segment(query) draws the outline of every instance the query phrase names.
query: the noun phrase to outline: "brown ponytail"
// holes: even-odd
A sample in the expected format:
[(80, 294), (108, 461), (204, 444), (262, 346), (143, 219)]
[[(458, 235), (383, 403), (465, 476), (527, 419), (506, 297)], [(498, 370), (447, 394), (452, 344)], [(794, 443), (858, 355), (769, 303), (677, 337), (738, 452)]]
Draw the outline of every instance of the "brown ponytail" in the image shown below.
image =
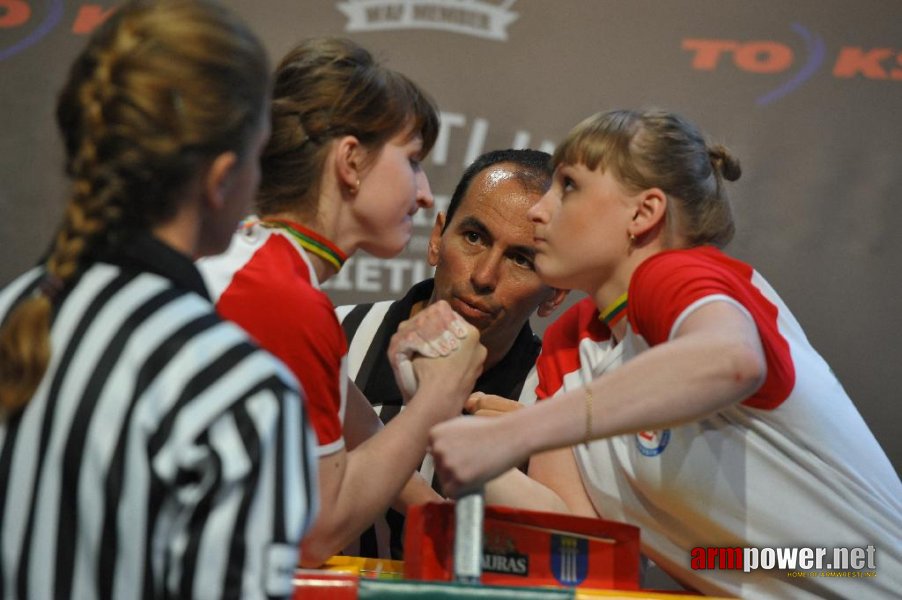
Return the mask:
[(715, 144), (708, 149), (710, 158), (715, 171), (720, 173), (722, 177), (728, 181), (734, 181), (738, 180), (742, 173), (740, 164), (738, 159), (734, 158), (725, 147), (719, 144)]
[(4, 417), (21, 409), (32, 396), (43, 375), (50, 357), (49, 323), (52, 308), (50, 300), (42, 294), (38, 294), (20, 303), (11, 314), (0, 335), (0, 408)]

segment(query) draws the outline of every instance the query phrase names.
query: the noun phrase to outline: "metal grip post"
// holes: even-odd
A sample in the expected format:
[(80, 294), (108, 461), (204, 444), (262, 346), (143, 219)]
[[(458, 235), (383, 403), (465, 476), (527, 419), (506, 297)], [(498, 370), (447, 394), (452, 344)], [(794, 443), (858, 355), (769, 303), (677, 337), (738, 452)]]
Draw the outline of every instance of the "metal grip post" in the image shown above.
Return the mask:
[(481, 566), (483, 550), (483, 530), (485, 502), (483, 488), (458, 499), (455, 506), (455, 525), (453, 573), (454, 581), (464, 583), (480, 583), (482, 570)]

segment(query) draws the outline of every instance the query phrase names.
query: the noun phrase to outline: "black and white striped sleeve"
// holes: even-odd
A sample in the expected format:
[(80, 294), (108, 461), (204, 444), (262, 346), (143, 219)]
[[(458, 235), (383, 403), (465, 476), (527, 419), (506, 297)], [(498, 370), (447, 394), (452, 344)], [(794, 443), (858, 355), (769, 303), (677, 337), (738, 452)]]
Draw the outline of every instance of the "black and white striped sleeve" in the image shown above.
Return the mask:
[[(174, 424), (170, 443), (179, 448), (176, 468), (168, 473), (176, 488), (171, 507), (162, 507), (157, 519), (158, 532), (169, 531), (165, 539), (165, 585), (169, 596), (184, 598), (271, 598), (291, 595), (294, 569), (297, 564), (301, 535), (307, 530), (317, 507), (314, 438), (305, 420), (302, 399), (275, 376), (257, 384), (202, 430), (192, 434), (190, 443), (179, 439), (179, 424)], [(247, 363), (236, 370), (257, 370)], [(157, 466), (167, 465), (165, 458)]]

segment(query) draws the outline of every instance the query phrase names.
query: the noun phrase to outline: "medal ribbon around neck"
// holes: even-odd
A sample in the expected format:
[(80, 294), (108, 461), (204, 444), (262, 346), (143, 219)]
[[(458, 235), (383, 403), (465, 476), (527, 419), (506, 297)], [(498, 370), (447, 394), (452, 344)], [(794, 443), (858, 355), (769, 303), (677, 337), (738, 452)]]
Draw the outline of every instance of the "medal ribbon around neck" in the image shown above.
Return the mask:
[(323, 259), (335, 267), (336, 271), (340, 270), (349, 257), (331, 241), (310, 229), (292, 221), (277, 219), (260, 220), (260, 224), (266, 227), (277, 228), (286, 232), (306, 250)]
[(600, 313), (599, 318), (611, 329), (626, 316), (627, 298), (628, 294), (625, 292), (618, 298), (614, 302), (610, 304)]

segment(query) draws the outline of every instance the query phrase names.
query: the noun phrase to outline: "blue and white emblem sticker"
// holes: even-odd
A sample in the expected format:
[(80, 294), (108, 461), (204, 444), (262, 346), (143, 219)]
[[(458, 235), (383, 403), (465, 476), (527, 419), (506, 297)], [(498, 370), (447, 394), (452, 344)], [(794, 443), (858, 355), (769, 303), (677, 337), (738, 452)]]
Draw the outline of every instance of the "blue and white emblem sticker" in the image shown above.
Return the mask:
[(554, 576), (561, 584), (569, 586), (576, 586), (584, 581), (588, 573), (588, 540), (584, 538), (558, 534), (551, 534), (551, 569)]
[(660, 455), (666, 449), (671, 437), (671, 429), (653, 430), (641, 431), (636, 434), (636, 445), (641, 454), (648, 457)]

